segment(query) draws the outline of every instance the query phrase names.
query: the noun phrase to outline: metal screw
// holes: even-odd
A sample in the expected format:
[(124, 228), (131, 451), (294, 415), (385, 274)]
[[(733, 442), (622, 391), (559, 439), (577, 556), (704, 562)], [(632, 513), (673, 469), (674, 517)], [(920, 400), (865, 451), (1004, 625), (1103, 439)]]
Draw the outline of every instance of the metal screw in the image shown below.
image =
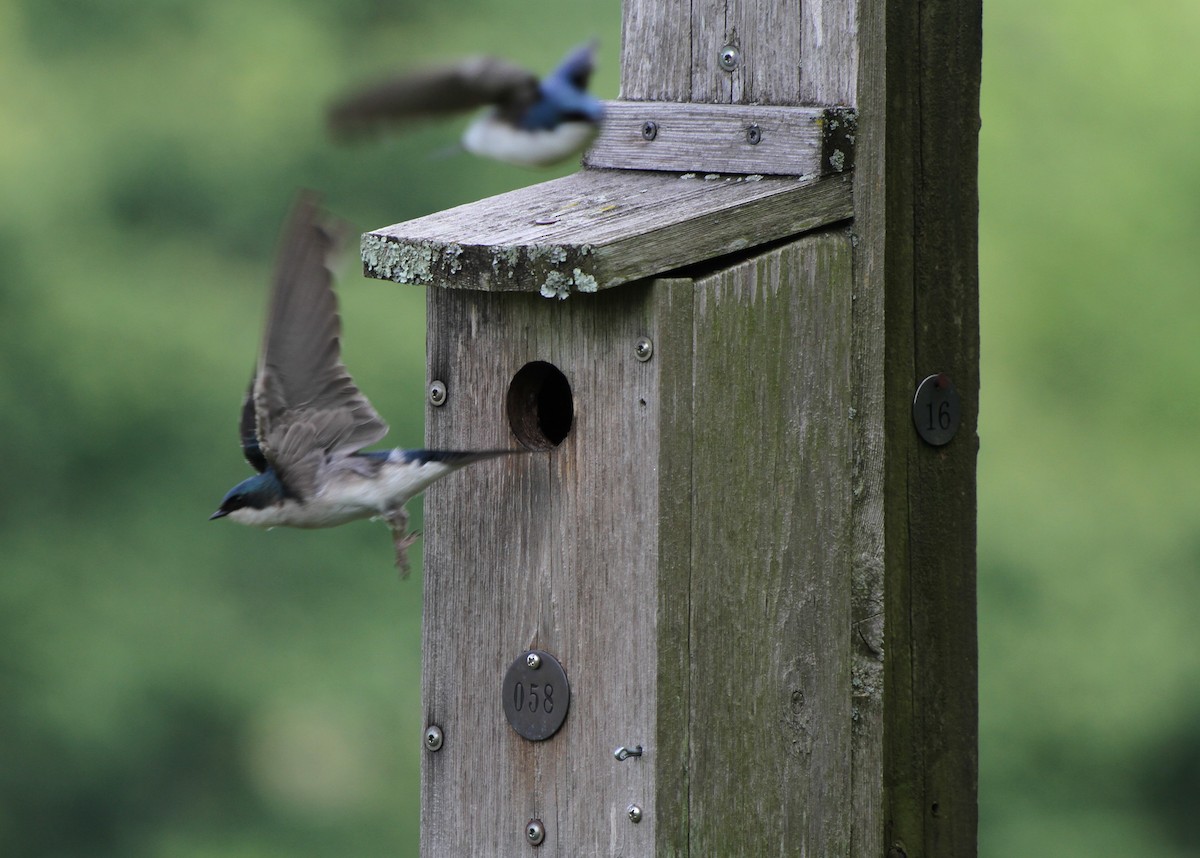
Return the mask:
[(638, 823), (642, 820), (643, 816), (642, 808), (636, 804), (630, 804), (627, 809), (627, 814), (631, 822)]
[(654, 140), (658, 131), (657, 123), (653, 121), (645, 121), (642, 125), (641, 130), (641, 134), (644, 139), (648, 141)]
[(640, 744), (631, 749), (624, 746), (620, 746), (614, 750), (614, 756), (617, 761), (624, 761), (630, 757), (640, 757), (643, 753), (643, 749)]
[(541, 657), (536, 652), (529, 652), (526, 658), (526, 663), (527, 667), (533, 670), (539, 669), (542, 663)]
[(734, 71), (740, 63), (740, 51), (736, 45), (726, 45), (721, 48), (718, 60), (718, 63), (721, 69), (728, 72)]
[(649, 361), (653, 354), (653, 343), (648, 337), (640, 337), (635, 344), (635, 356), (639, 361), (644, 362)]
[(746, 140), (749, 145), (756, 145), (760, 143), (762, 139), (762, 133), (760, 127), (756, 124), (750, 124), (746, 130)]
[(544, 841), (545, 837), (545, 829), (543, 824), (540, 819), (530, 819), (527, 824), (525, 832), (527, 840), (531, 845), (536, 847)]
[(425, 732), (424, 737), (424, 741), (426, 749), (431, 752), (439, 751), (443, 745), (443, 734), (441, 729), (436, 725), (430, 725)]
[(441, 406), (446, 402), (447, 396), (447, 389), (445, 384), (439, 380), (434, 380), (429, 387), (429, 401), (434, 406)]

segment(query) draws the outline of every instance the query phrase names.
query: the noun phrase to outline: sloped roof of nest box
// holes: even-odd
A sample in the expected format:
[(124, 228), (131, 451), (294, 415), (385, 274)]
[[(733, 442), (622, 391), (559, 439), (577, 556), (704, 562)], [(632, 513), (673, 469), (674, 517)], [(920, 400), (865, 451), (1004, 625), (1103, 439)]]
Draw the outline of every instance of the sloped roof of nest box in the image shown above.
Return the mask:
[[(687, 110), (718, 118), (713, 122), (678, 123), (679, 105), (610, 102), (613, 115), (585, 161), (591, 165), (574, 174), (367, 233), (361, 238), (365, 276), (412, 284), (476, 290), (540, 292), (550, 298), (605, 289), (781, 239), (852, 216), (852, 172), (832, 172), (823, 161), (819, 118), (828, 114), (819, 109), (740, 108), (688, 105)], [(772, 157), (770, 161), (810, 175), (761, 175), (747, 170), (769, 166), (760, 160), (769, 147), (744, 143), (747, 117), (769, 128), (762, 136), (771, 141), (787, 121), (804, 133), (803, 146), (794, 146), (791, 159)], [(680, 167), (712, 165), (738, 173), (661, 172), (663, 152)], [(658, 119), (667, 130), (683, 126), (682, 138), (673, 142), (665, 132), (642, 136), (641, 127)], [(730, 125), (723, 143), (701, 135), (700, 128), (712, 128), (717, 121)], [(652, 166), (657, 169), (604, 169), (617, 162), (624, 167)], [(738, 148), (728, 145), (729, 135), (740, 135)], [(669, 150), (646, 145), (650, 140), (671, 146)]]

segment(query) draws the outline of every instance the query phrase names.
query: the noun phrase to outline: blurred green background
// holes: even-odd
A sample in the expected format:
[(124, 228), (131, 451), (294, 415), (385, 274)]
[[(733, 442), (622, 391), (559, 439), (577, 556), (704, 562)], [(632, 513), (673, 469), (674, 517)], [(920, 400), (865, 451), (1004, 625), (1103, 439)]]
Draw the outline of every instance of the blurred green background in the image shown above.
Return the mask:
[[(619, 2), (344, 0), (0, 0), (0, 356), (0, 437), (6, 453), (0, 508), (0, 854), (7, 856), (391, 856), (415, 854), (418, 813), (420, 581), (397, 582), (385, 528), (363, 522), (328, 532), (258, 531), (204, 521), (227, 488), (248, 474), (236, 444), (237, 406), (254, 358), (277, 230), (298, 186), (323, 190), (329, 208), (366, 230), (550, 177), (458, 156), (430, 157), (458, 137), (458, 122), (350, 150), (334, 149), (324, 137), (319, 108), (331, 93), (386, 69), (487, 50), (547, 69), (572, 45), (596, 34), (603, 44), (596, 92), (617, 96)], [(1200, 5), (1188, 0), (1103, 8), (1077, 0), (1006, 0), (985, 8), (981, 205), (983, 384), (980, 469), (981, 855), (1200, 855), (1200, 649), (1191, 643), (1200, 596), (1200, 452), (1195, 429), (1200, 412), (1200, 99), (1196, 95)], [(347, 365), (392, 425), (392, 443), (419, 445), (423, 410), (423, 293), (363, 279), (348, 257), (341, 286)]]

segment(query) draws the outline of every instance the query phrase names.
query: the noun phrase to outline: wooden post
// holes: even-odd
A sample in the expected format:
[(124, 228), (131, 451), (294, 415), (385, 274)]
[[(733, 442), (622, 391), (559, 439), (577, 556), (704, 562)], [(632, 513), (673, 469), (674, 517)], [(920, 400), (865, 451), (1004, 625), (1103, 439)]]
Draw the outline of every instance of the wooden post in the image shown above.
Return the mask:
[[(439, 731), (422, 764), (422, 855), (783, 855), (971, 858), (976, 834), (975, 466), (978, 377), (976, 202), (980, 12), (979, 2), (852, 0), (626, 0), (621, 100), (579, 174), (367, 234), (362, 245), (368, 275), (428, 286), (429, 381), (445, 385), (445, 402), (427, 410), (430, 447), (531, 446), (537, 453), (475, 466), (431, 488), (426, 504), (423, 700), (427, 723)], [(559, 731), (538, 742), (520, 736), (505, 716), (504, 676), (533, 649), (555, 658), (569, 679), (569, 711)], [(917, 435), (912, 402), (918, 381), (937, 374), (961, 395), (961, 420), (950, 442), (934, 447)], [(618, 746), (643, 752), (617, 760)]]

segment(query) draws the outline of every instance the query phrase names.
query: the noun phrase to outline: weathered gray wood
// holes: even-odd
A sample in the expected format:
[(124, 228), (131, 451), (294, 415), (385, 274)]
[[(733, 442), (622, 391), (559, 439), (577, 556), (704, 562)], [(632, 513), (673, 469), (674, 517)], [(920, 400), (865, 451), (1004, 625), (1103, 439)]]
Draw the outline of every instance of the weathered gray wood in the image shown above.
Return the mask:
[(854, 105), (857, 101), (859, 35), (857, 24), (857, 0), (802, 0), (799, 5), (802, 18), (800, 52), (801, 59), (799, 101), (803, 104)]
[[(445, 730), (446, 747), (424, 759), (423, 793), (426, 816), (453, 815), (456, 823), (424, 826), (423, 854), (524, 854), (523, 824), (538, 816), (551, 832), (541, 854), (641, 854), (848, 854), (852, 711), (850, 505), (850, 291), (850, 236), (841, 231), (814, 235), (698, 281), (659, 281), (560, 304), (530, 296), (429, 289), (430, 377), (447, 383), (448, 403), (429, 412), (428, 444), (441, 448), (511, 445), (504, 412), (506, 385), (525, 362), (546, 359), (564, 371), (572, 385), (577, 415), (573, 431), (557, 450), (474, 470), (470, 484), (447, 480), (429, 490), (427, 513), (424, 693), (427, 719)], [(535, 645), (559, 655), (572, 682), (572, 709), (562, 733), (545, 743), (526, 743), (509, 730), (497, 701), (500, 679), (511, 658)], [(611, 748), (636, 743), (646, 747), (645, 757), (616, 764)], [(631, 348), (639, 335), (655, 342), (652, 361), (638, 363)], [(647, 817), (635, 827), (622, 814), (629, 802), (642, 804)]]
[(470, 289), (530, 291), (550, 296), (608, 288), (772, 241), (847, 218), (852, 206), (849, 174), (821, 179), (709, 177), (622, 170), (585, 170), (575, 174), (365, 234), (361, 242), (366, 276), (400, 282)]
[[(853, 0), (788, 0), (701, 0), (688, 4), (675, 0), (624, 0), (621, 98), (631, 100), (790, 105), (855, 105), (857, 95), (857, 3)], [(718, 65), (718, 55), (725, 44), (738, 46), (741, 56), (738, 68), (727, 72)]]
[[(538, 856), (685, 854), (686, 782), (687, 619), (688, 471), (690, 457), (692, 288), (689, 281), (659, 281), (565, 302), (547, 302), (534, 295), (429, 289), (429, 375), (447, 383), (447, 403), (428, 412), (427, 442), (435, 448), (515, 447), (505, 415), (505, 393), (514, 374), (528, 361), (549, 360), (567, 376), (575, 403), (574, 428), (555, 450), (481, 465), (466, 480), (448, 479), (430, 489), (426, 503), (425, 600), (423, 690), (426, 718), (444, 730), (445, 746), (423, 758), (422, 855), (529, 855), (523, 832), (529, 818), (541, 818), (548, 832)], [(557, 655), (567, 672), (573, 698), (563, 730), (545, 742), (527, 742), (510, 729), (500, 706), (500, 683), (509, 662), (534, 645)], [(653, 360), (637, 361), (633, 346), (642, 335), (654, 340)], [(638, 743), (646, 755), (618, 763), (612, 749)], [(634, 801), (648, 810), (641, 824), (631, 824), (625, 810)]]
[[(855, 520), (856, 555), (863, 559), (856, 580), (855, 619), (864, 636), (855, 671), (872, 693), (859, 700), (860, 711), (870, 714), (856, 730), (854, 804), (864, 823), (881, 815), (856, 843), (856, 854), (941, 857), (977, 854), (977, 652), (975, 618), (975, 468), (978, 410), (977, 150), (981, 36), (980, 3), (940, 0), (914, 5), (865, 0), (860, 5), (859, 123), (855, 231), (859, 238), (856, 260), (856, 467), (860, 473)], [(956, 438), (943, 448), (927, 448), (914, 433), (909, 412), (915, 384), (925, 373), (948, 372), (964, 399), (962, 422)], [(875, 585), (875, 566), (885, 568), (884, 586)], [(880, 676), (875, 649), (886, 655)], [(878, 769), (882, 782), (868, 777)]]
[(623, 0), (623, 13), (621, 81), (621, 99), (659, 101), (691, 101), (692, 54), (691, 49), (691, 0)]
[(690, 855), (848, 855), (852, 822), (849, 812), (852, 702), (851, 673), (850, 435), (851, 377), (851, 245), (845, 231), (817, 234), (697, 281), (695, 323), (691, 626), (692, 661)]
[[(607, 102), (606, 119), (601, 132), (583, 159), (589, 167), (776, 175), (823, 175), (842, 172), (852, 166), (855, 113), (851, 110), (811, 107), (779, 107), (752, 105), (710, 105), (663, 102)], [(653, 123), (653, 136), (645, 134), (646, 123)]]

